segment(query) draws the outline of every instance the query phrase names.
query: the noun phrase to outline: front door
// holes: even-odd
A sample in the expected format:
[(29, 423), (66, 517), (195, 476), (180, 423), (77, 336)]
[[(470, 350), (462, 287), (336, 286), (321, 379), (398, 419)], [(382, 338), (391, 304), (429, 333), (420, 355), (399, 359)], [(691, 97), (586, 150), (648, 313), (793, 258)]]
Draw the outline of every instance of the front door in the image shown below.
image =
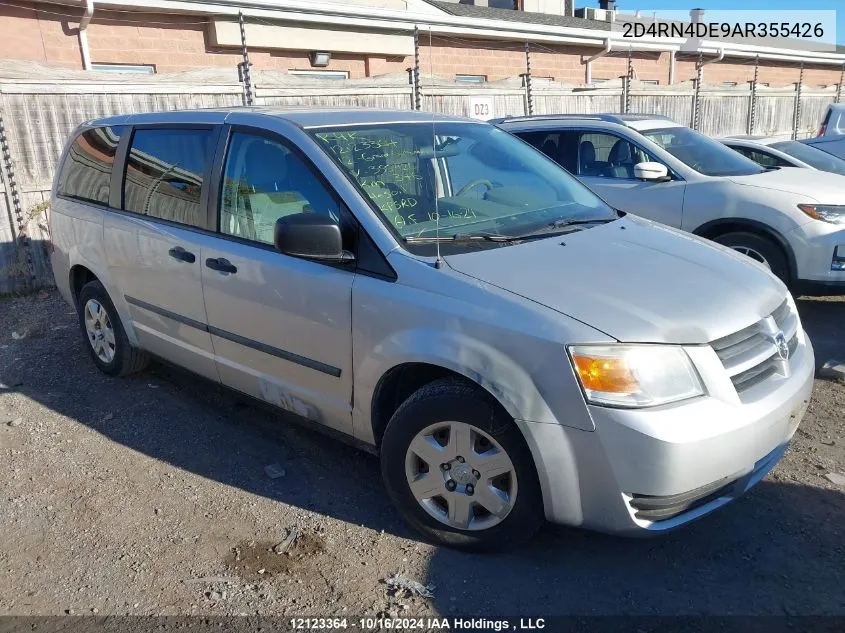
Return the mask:
[(273, 246), (273, 231), (277, 218), (304, 211), (330, 215), (343, 226), (349, 216), (340, 201), (329, 191), (300, 152), (282, 137), (246, 128), (230, 128), (228, 134), (217, 205), (219, 233), (201, 252), (203, 289), (208, 322), (221, 381), (228, 386), (335, 429), (351, 434), (352, 366), (351, 329), (351, 297), (355, 270), (279, 254)]

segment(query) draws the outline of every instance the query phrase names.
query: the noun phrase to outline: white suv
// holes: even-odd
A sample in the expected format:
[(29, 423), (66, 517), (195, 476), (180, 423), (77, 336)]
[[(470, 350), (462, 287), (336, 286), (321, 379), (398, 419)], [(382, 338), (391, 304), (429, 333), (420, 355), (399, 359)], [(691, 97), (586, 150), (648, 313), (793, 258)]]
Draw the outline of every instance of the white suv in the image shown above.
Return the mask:
[(710, 138), (658, 115), (593, 115), (560, 115), (504, 119), (493, 122), (533, 145), (571, 172), (613, 207), (689, 231), (735, 249), (765, 265), (795, 291), (806, 294), (845, 294), (845, 176), (807, 170), (767, 169)]

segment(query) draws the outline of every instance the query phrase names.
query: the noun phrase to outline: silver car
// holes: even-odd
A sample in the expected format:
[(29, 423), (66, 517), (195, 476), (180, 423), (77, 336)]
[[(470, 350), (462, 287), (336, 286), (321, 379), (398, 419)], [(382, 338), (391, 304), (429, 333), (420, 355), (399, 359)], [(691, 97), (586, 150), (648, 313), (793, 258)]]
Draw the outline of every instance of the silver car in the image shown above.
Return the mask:
[(814, 369), (813, 352), (789, 292), (773, 274), (740, 254), (689, 234), (615, 211), (541, 153), (505, 132), (483, 122), (411, 112), (365, 110), (281, 112), (254, 108), (119, 116), (87, 123), (73, 135), (61, 159), (52, 196), (53, 269), (61, 294), (78, 310), (80, 326), (95, 365), (111, 376), (141, 372), (152, 355), (271, 404), (380, 455), (385, 490), (408, 522), (429, 538), (452, 546), (505, 547), (532, 534), (545, 520), (626, 535), (658, 534), (705, 515), (742, 494), (767, 474), (781, 458), (809, 403)]

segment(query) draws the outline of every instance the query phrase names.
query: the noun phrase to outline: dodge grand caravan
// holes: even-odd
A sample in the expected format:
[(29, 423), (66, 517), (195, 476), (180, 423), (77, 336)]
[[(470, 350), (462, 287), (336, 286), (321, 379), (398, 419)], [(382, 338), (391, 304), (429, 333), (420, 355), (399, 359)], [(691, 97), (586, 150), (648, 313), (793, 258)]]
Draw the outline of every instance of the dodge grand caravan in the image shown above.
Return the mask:
[(76, 309), (87, 348), (99, 370), (118, 377), (140, 372), (152, 355), (297, 415), (380, 455), (384, 486), (402, 515), (427, 537), (455, 546), (502, 547), (530, 535), (544, 520), (627, 535), (660, 533), (694, 520), (737, 497), (767, 475), (783, 454), (811, 398), (814, 358), (791, 295), (772, 273), (726, 247), (614, 210), (540, 152), (485, 122), (419, 113), (362, 110), (295, 112), (235, 109), (118, 116), (85, 124), (71, 137), (58, 169), (52, 199), (53, 266), (59, 290)]

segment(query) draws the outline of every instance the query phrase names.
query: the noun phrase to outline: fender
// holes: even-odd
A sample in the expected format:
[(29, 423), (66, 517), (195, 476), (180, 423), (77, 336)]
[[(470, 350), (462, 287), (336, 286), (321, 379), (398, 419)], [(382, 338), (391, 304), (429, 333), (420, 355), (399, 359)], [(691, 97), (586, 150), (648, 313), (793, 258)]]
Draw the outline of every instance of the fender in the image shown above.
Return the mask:
[(758, 221), (745, 218), (735, 218), (721, 218), (704, 223), (691, 231), (695, 235), (709, 239), (728, 232), (745, 231), (759, 234), (768, 237), (781, 247), (785, 253), (791, 280), (797, 279), (797, 263), (792, 247), (782, 234), (768, 225)]
[[(491, 394), (514, 419), (559, 425), (560, 423), (529, 373), (502, 352), (479, 340), (462, 333), (422, 328), (396, 331), (376, 346), (360, 361), (355, 371), (356, 383), (353, 405), (353, 428), (356, 439), (375, 445), (372, 423), (373, 400), (379, 380), (392, 369), (405, 363), (424, 363), (445, 368), (474, 382)], [(562, 394), (573, 407), (580, 405), (581, 415), (574, 411), (566, 418), (573, 421), (572, 425), (585, 430), (593, 430), (592, 422), (586, 412), (580, 392)], [(559, 371), (564, 371), (568, 365), (566, 354), (561, 354)], [(561, 390), (565, 389), (573, 381), (561, 381)]]

